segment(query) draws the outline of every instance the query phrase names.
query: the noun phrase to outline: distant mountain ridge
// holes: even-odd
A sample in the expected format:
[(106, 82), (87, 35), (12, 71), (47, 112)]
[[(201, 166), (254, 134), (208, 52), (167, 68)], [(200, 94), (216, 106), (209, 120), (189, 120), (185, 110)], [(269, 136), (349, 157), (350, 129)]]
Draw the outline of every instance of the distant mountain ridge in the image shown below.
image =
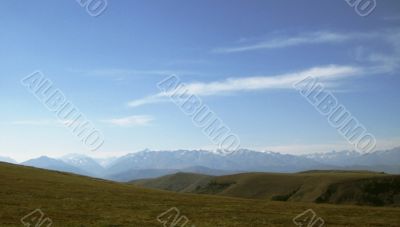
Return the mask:
[(14, 164), (17, 163), (15, 160), (8, 157), (0, 156), (0, 162), (5, 162)]
[(363, 154), (352, 151), (347, 151), (307, 154), (309, 155), (298, 155), (282, 154), (274, 152), (262, 152), (244, 149), (238, 151), (226, 156), (214, 152), (203, 150), (150, 151), (146, 150), (125, 155), (118, 158), (96, 160), (96, 159), (83, 155), (75, 154), (66, 155), (59, 159), (43, 157), (26, 161), (20, 164), (42, 168), (75, 173), (89, 176), (102, 178), (119, 181), (127, 181), (144, 178), (151, 178), (179, 172), (187, 172), (204, 174), (216, 176), (244, 172), (275, 172), (290, 173), (311, 170), (327, 170), (332, 169), (341, 170), (367, 170), (397, 174), (400, 174), (400, 148), (395, 148), (390, 150), (378, 151), (367, 154)]
[(303, 157), (316, 161), (323, 164), (331, 165), (339, 167), (343, 169), (364, 169), (374, 171), (382, 171), (390, 173), (400, 173), (400, 147), (398, 147), (388, 150), (377, 151), (370, 153), (364, 154), (353, 151), (340, 151), (338, 152), (334, 151), (326, 153), (318, 153), (303, 155)]
[(60, 171), (65, 172), (69, 172), (78, 174), (83, 175), (91, 175), (83, 170), (70, 165), (60, 160), (51, 158), (46, 156), (41, 156), (41, 157), (29, 160), (25, 162), (21, 163), (21, 165), (29, 166), (46, 169)]
[(61, 160), (67, 164), (68, 164), (74, 167), (82, 170), (88, 173), (92, 176), (102, 177), (105, 173), (105, 168), (102, 166), (96, 161), (88, 156), (76, 154), (70, 154), (62, 157)]
[(108, 169), (112, 172), (121, 172), (121, 170), (127, 170), (133, 166), (138, 169), (154, 168), (159, 169), (166, 169), (170, 168), (179, 169), (188, 168), (194, 166), (202, 166), (207, 168), (234, 171), (275, 171), (290, 172), (299, 171), (308, 168), (317, 168), (321, 167), (321, 164), (313, 160), (298, 156), (269, 152), (261, 152), (243, 149), (226, 156), (203, 150), (188, 150), (166, 151), (148, 151), (148, 150), (124, 156), (115, 161), (113, 165)]

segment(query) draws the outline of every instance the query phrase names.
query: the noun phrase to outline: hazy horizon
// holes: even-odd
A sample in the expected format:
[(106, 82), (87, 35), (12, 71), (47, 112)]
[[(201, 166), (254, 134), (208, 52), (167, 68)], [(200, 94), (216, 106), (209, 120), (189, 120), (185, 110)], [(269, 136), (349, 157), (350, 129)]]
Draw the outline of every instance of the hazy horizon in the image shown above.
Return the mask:
[[(40, 154), (36, 156), (33, 155), (22, 159), (18, 158), (14, 158), (11, 154), (11, 156), (0, 155), (0, 158), (10, 158), (18, 163), (21, 163), (29, 160), (38, 158), (43, 157), (47, 157), (55, 159), (61, 159), (67, 156), (72, 155), (81, 155), (89, 157), (95, 159), (106, 159), (119, 158), (131, 154), (133, 154), (145, 151), (164, 152), (170, 152), (182, 150), (193, 151), (202, 151), (225, 155), (218, 152), (218, 149), (173, 149), (169, 150), (165, 149), (161, 150), (153, 150), (145, 148), (141, 150), (120, 152), (114, 152), (112, 155), (105, 153), (88, 152), (84, 153), (68, 152), (60, 156), (49, 154)], [(259, 150), (255, 149), (241, 148), (241, 150), (248, 150), (258, 152), (270, 152), (277, 153), (285, 155), (286, 154), (298, 156), (310, 154), (321, 154), (333, 152), (345, 152), (347, 151), (352, 152), (356, 152), (361, 154), (365, 154), (364, 153), (357, 151), (353, 149), (347, 149), (335, 150), (335, 149), (323, 151), (313, 151), (301, 153), (293, 153), (281, 151), (271, 150)], [(376, 149), (370, 153), (378, 151), (382, 151), (395, 149), (400, 147), (400, 146), (391, 147), (380, 149)]]

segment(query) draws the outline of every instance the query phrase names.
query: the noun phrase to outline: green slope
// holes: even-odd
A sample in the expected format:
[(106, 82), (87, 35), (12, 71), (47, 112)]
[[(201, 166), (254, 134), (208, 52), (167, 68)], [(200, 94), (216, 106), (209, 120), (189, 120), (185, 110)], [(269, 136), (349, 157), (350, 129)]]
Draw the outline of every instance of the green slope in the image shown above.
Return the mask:
[(270, 202), (258, 200), (178, 193), (139, 188), (133, 185), (116, 183), (69, 174), (8, 164), (0, 163), (0, 226), (22, 226), (20, 219), (35, 209), (40, 208), (53, 222), (53, 226), (137, 226), (141, 227), (152, 226), (164, 226), (157, 221), (157, 216), (171, 207), (175, 207), (190, 220), (189, 224), (200, 227), (217, 226), (293, 226), (292, 218), (310, 208), (316, 211), (317, 215), (323, 218), (328, 226), (397, 226), (400, 221), (400, 209), (394, 208), (383, 208), (348, 206), (340, 206), (304, 203)]
[(163, 176), (158, 178), (148, 179), (137, 180), (130, 182), (137, 185), (144, 186), (150, 188), (166, 190), (178, 192), (194, 192), (198, 186), (205, 186), (215, 177), (201, 174), (191, 173), (185, 173), (179, 172), (179, 173)]
[[(180, 173), (153, 179), (137, 181), (132, 183), (145, 187), (181, 192), (186, 192), (258, 199), (304, 202), (319, 202), (376, 205), (381, 205), (400, 206), (400, 175), (389, 175), (380, 173), (356, 171), (309, 171), (301, 173), (291, 174), (267, 173), (247, 173), (216, 177), (201, 175)], [(380, 189), (369, 189), (371, 187)]]

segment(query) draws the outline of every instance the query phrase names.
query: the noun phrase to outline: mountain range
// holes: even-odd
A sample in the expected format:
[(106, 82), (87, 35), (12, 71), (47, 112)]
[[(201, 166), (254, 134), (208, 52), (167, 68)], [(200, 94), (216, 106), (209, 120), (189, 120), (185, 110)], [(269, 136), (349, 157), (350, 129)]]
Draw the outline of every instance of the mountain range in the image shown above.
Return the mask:
[(17, 163), (16, 161), (8, 157), (6, 157), (0, 156), (0, 162), (5, 162), (14, 164)]
[[(70, 154), (57, 159), (44, 156), (26, 161), (19, 164), (40, 168), (74, 173), (94, 177), (118, 181), (129, 181), (138, 179), (158, 177), (179, 172), (187, 172), (211, 175), (217, 176), (245, 172), (273, 172), (290, 173), (311, 170), (328, 170), (332, 169), (339, 170), (366, 170), (391, 173), (396, 174), (400, 174), (400, 146), (389, 150), (377, 151), (368, 154), (364, 154), (353, 151), (335, 151), (324, 153), (318, 153), (303, 155), (292, 155), (273, 152), (262, 152), (244, 149), (239, 150), (230, 155), (223, 155), (220, 153), (203, 150), (150, 151), (146, 150), (125, 155), (118, 158), (104, 159), (95, 159), (84, 155), (76, 154)], [(7, 162), (15, 162), (11, 159), (1, 157), (0, 161)]]

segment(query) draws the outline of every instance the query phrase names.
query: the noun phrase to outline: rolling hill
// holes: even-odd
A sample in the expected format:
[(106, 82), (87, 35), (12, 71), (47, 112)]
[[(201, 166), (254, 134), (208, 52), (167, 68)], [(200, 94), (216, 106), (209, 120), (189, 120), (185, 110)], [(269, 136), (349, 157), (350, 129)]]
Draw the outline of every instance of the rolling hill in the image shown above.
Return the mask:
[(226, 175), (234, 171), (227, 171), (212, 169), (204, 167), (198, 166), (195, 166), (182, 169), (133, 169), (123, 172), (110, 175), (103, 176), (102, 178), (120, 182), (128, 182), (133, 180), (151, 178), (155, 178), (163, 176), (180, 172), (191, 173), (206, 174), (216, 176), (222, 175)]
[(381, 205), (396, 206), (400, 206), (400, 176), (364, 171), (309, 171), (295, 174), (271, 173), (246, 173), (215, 177), (204, 175), (184, 173), (179, 173), (154, 179), (134, 181), (133, 184), (149, 188), (153, 188), (181, 192), (218, 195), (234, 197), (283, 201), (306, 202), (320, 202), (340, 204)]
[[(44, 215), (52, 220), (54, 226), (139, 226), (143, 227), (152, 226), (163, 226), (156, 218), (170, 209), (178, 210), (181, 216), (187, 217), (189, 225), (209, 227), (213, 226), (293, 226), (293, 218), (311, 208), (330, 226), (399, 226), (400, 220), (400, 208), (343, 206), (309, 203), (272, 202), (268, 201), (205, 195), (188, 194), (140, 188), (134, 185), (118, 183), (61, 172), (51, 171), (4, 163), (0, 163), (0, 226), (8, 227), (15, 226), (22, 226), (21, 218), (39, 208)], [(161, 221), (168, 222), (168, 218)]]

